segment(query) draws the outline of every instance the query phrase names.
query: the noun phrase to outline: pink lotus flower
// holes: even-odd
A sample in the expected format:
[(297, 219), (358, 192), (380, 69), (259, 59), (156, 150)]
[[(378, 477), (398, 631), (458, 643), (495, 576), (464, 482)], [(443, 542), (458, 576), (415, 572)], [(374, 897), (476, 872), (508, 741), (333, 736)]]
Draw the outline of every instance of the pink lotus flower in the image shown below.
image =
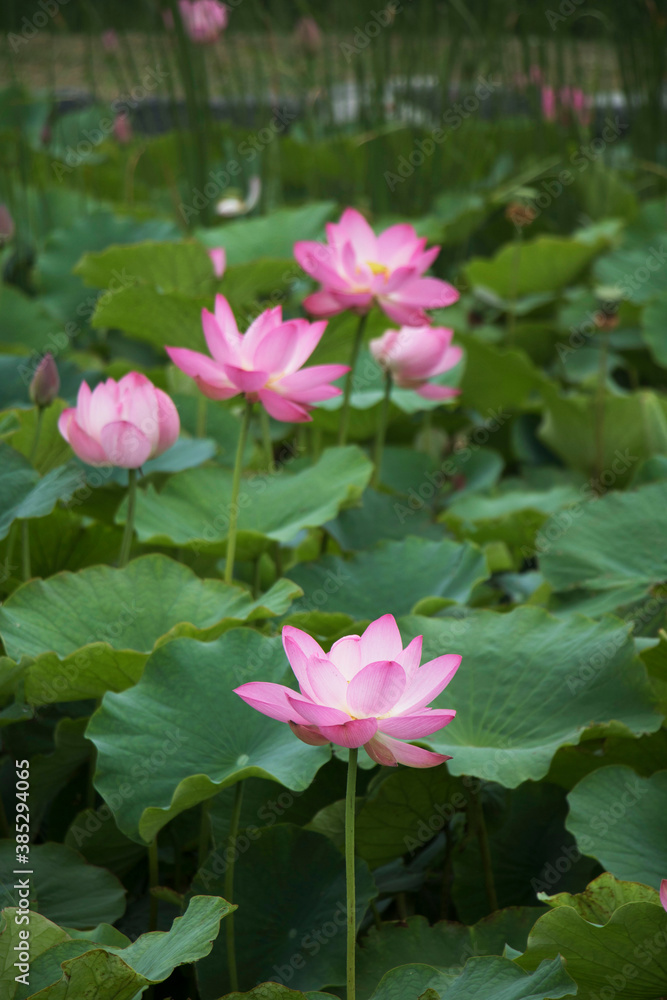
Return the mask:
[(11, 239), (15, 231), (15, 226), (14, 221), (10, 212), (6, 205), (0, 203), (0, 246)]
[(340, 395), (340, 390), (329, 383), (347, 372), (349, 366), (330, 364), (301, 368), (319, 342), (327, 322), (310, 323), (302, 319), (283, 321), (281, 306), (266, 310), (253, 322), (244, 335), (240, 333), (228, 302), (224, 296), (216, 295), (214, 314), (203, 308), (202, 319), (205, 338), (212, 357), (186, 348), (166, 347), (169, 357), (181, 370), (194, 379), (205, 396), (218, 400), (228, 399), (242, 393), (249, 402), (259, 401), (274, 419), (287, 422), (302, 422), (310, 420), (309, 405)]
[(226, 267), (226, 253), (224, 248), (221, 247), (208, 250), (208, 254), (213, 266), (214, 273), (217, 278), (222, 278)]
[[(227, 7), (218, 0), (179, 0), (179, 7), (183, 26), (191, 41), (196, 44), (210, 44), (215, 42), (228, 23), (228, 16)], [(163, 18), (166, 26), (170, 29), (174, 28), (172, 11), (168, 10), (163, 12)]]
[(458, 300), (459, 292), (445, 281), (423, 275), (439, 253), (439, 246), (426, 250), (426, 240), (418, 238), (413, 227), (407, 224), (394, 225), (377, 237), (364, 217), (354, 209), (348, 208), (344, 212), (339, 223), (327, 223), (327, 245), (309, 241), (297, 242), (294, 247), (295, 257), (304, 271), (321, 283), (322, 289), (308, 296), (304, 302), (305, 308), (315, 316), (328, 317), (348, 309), (360, 314), (367, 313), (376, 302), (391, 320), (403, 325), (420, 326), (429, 322), (424, 310), (445, 307)]
[(128, 113), (124, 112), (115, 116), (113, 124), (113, 133), (117, 141), (122, 144), (128, 144), (132, 139), (133, 135), (133, 131), (130, 119)]
[(347, 636), (336, 641), (327, 655), (307, 633), (287, 625), (282, 633), (285, 652), (299, 683), (299, 693), (283, 685), (267, 682), (249, 682), (234, 690), (247, 704), (270, 717), (289, 724), (292, 730), (304, 743), (321, 746), (329, 742), (350, 748), (363, 746), (376, 763), (392, 766), (402, 763), (414, 767), (431, 767), (446, 761), (449, 757), (401, 742), (423, 738), (443, 728), (455, 717), (455, 711), (427, 708), (427, 703), (440, 694), (455, 674), (461, 659), (458, 655), (446, 654), (420, 666), (422, 637), (414, 638), (404, 650), (398, 628), (392, 615), (388, 614), (371, 623), (362, 635)]
[(556, 96), (553, 87), (549, 86), (543, 86), (541, 90), (541, 105), (543, 118), (547, 121), (555, 121), (556, 117)]
[(153, 385), (142, 373), (130, 372), (117, 382), (112, 378), (98, 385), (92, 392), (86, 382), (82, 382), (78, 394), (76, 407), (64, 410), (58, 421), (59, 431), (80, 459), (93, 466), (112, 465), (129, 469), (139, 468), (149, 459), (161, 454), (174, 444), (179, 435), (180, 423), (176, 407), (168, 395)]
[(118, 51), (119, 47), (119, 40), (116, 31), (112, 29), (108, 29), (102, 32), (101, 40), (104, 50), (109, 53), (114, 53)]
[(318, 54), (322, 47), (323, 42), (322, 33), (317, 23), (313, 17), (309, 16), (303, 16), (297, 23), (294, 32), (294, 39), (298, 46), (302, 48), (308, 55), (313, 56)]
[(50, 406), (57, 396), (60, 388), (60, 380), (57, 368), (51, 352), (47, 352), (37, 366), (29, 387), (29, 395), (32, 402), (40, 408)]
[(429, 378), (443, 373), (454, 367), (461, 359), (463, 351), (460, 347), (451, 345), (453, 331), (447, 328), (431, 327), (404, 327), (398, 330), (389, 329), (382, 336), (371, 341), (368, 347), (376, 361), (387, 371), (391, 373), (397, 386), (414, 390), (425, 399), (441, 400), (458, 396), (461, 390), (427, 382)]
[(667, 912), (667, 879), (663, 879), (661, 882), (660, 893), (660, 899), (663, 907)]

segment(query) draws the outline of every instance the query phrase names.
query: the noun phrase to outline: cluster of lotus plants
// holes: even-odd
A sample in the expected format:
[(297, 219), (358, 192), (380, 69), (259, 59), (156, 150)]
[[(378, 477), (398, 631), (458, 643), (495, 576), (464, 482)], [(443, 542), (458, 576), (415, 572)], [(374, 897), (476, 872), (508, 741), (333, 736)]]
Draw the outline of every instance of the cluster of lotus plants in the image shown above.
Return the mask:
[[(554, 998), (657, 1000), (667, 995), (667, 736), (667, 555), (667, 337), (663, 250), (664, 200), (625, 194), (606, 217), (555, 236), (530, 199), (516, 195), (493, 220), (501, 245), (457, 262), (434, 239), (434, 219), (407, 223), (320, 201), (182, 234), (163, 218), (138, 218), (103, 206), (74, 224), (49, 226), (36, 252), (31, 291), (7, 279), (0, 290), (0, 719), (2, 734), (0, 997), (12, 1000), (248, 999), (253, 1000), (548, 1000)], [(6, 211), (3, 258), (7, 278), (19, 252)], [(193, 21), (188, 31), (224, 30), (225, 24)]]

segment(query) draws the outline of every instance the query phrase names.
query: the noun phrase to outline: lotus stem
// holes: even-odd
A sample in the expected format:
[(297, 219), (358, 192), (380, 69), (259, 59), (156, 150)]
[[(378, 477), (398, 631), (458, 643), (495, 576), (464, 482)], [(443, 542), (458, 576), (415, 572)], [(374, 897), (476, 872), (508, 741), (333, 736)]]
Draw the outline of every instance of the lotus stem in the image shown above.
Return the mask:
[(356, 777), (358, 752), (358, 748), (350, 748), (349, 753), (345, 814), (345, 851), (347, 902), (347, 991), (346, 996), (347, 1000), (355, 1000), (356, 988), (355, 961), (356, 937), (355, 846)]
[[(31, 563), (30, 548), (29, 525), (27, 520), (22, 520), (21, 525), (22, 572), (24, 582), (31, 578)], [(30, 463), (33, 462), (37, 452), (42, 426), (43, 414), (43, 407), (38, 405), (35, 432), (29, 456)]]
[(210, 818), (209, 816), (211, 803), (212, 799), (207, 799), (202, 803), (200, 819), (200, 826), (198, 848), (198, 867), (202, 867), (208, 853), (210, 838)]
[[(224, 887), (224, 897), (228, 903), (233, 903), (234, 887), (234, 876), (236, 845), (239, 830), (243, 793), (243, 781), (238, 781), (235, 787), (235, 794), (231, 817), (228, 841), (227, 862)], [(232, 912), (226, 919), (226, 937), (228, 966), (231, 992), (235, 992), (239, 990), (235, 947), (234, 924), (234, 916)]]
[(491, 912), (498, 911), (498, 906), (488, 834), (485, 821), (481, 796), (481, 783), (471, 786), (469, 802), (471, 814), (470, 818), (475, 830), (478, 839), (487, 898)]
[(607, 371), (609, 340), (608, 331), (601, 331), (599, 335), (601, 339), (600, 346), (599, 363), (595, 407), (595, 474), (598, 481), (604, 470), (605, 453), (604, 448), (604, 439), (605, 409), (607, 386)]
[(225, 582), (231, 584), (233, 579), (238, 517), (238, 501), (244, 453), (253, 405), (247, 400), (238, 443), (233, 476), (232, 493), (230, 505), (229, 529), (225, 570)]
[(158, 850), (157, 833), (148, 846), (149, 882), (150, 908), (149, 913), (149, 931), (154, 931), (157, 929), (158, 917), (158, 900), (150, 891), (159, 885), (159, 871)]
[(339, 427), (338, 444), (341, 446), (346, 445), (349, 422), (350, 398), (353, 384), (354, 372), (356, 365), (363, 338), (364, 331), (368, 316), (367, 313), (360, 316), (354, 340), (352, 352), (350, 360), (350, 370), (346, 376), (341, 414), (341, 419)]
[(197, 402), (196, 425), (196, 438), (203, 438), (206, 436), (207, 422), (207, 399), (202, 395), (200, 395)]
[(380, 484), (381, 468), (388, 418), (389, 407), (392, 385), (392, 374), (388, 370), (385, 374), (385, 389), (380, 412), (375, 444), (374, 457), (374, 471), (371, 483), (372, 487), (376, 487)]
[(128, 494), (128, 502), (126, 522), (119, 556), (118, 565), (119, 568), (124, 568), (128, 563), (132, 545), (134, 526), (136, 503), (137, 469), (129, 469)]
[(267, 411), (261, 406), (260, 421), (261, 427), (262, 441), (268, 472), (272, 470), (274, 460), (269, 418)]

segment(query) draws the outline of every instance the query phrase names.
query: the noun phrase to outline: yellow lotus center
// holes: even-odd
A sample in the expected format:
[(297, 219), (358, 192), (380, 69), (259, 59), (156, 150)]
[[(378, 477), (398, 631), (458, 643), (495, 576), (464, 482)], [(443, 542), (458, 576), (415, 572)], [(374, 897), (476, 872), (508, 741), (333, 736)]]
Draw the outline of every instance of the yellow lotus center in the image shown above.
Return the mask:
[(367, 265), (371, 270), (374, 275), (384, 275), (386, 278), (390, 272), (388, 267), (384, 265), (377, 262), (371, 261), (366, 261)]

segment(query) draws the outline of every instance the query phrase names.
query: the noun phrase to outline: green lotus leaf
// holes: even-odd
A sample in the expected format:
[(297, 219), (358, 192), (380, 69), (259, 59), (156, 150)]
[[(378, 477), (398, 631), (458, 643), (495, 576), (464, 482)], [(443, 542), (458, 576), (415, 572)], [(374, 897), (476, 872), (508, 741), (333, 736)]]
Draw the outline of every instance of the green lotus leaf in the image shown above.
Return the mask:
[[(30, 858), (32, 873), (26, 877), (29, 882), (31, 908), (55, 923), (78, 928), (89, 928), (101, 923), (114, 923), (125, 911), (125, 890), (116, 877), (103, 868), (88, 865), (79, 853), (59, 843), (31, 844)], [(10, 906), (19, 904), (17, 881), (22, 877), (12, 874), (20, 866), (16, 863), (17, 851), (14, 841), (0, 841), (0, 879), (5, 889), (5, 903)]]
[(595, 771), (583, 778), (568, 795), (570, 810), (566, 825), (575, 837), (582, 852), (598, 859), (605, 868), (617, 878), (625, 881), (645, 883), (657, 889), (667, 874), (667, 839), (665, 835), (665, 818), (667, 814), (667, 770), (659, 771), (648, 778), (639, 776), (630, 767), (610, 766)]
[[(413, 536), (400, 541), (386, 542), (371, 550), (358, 552), (348, 560), (333, 556), (325, 556), (313, 562), (299, 564), (290, 570), (290, 575), (304, 591), (304, 596), (293, 605), (293, 613), (312, 610), (328, 610), (346, 613), (358, 619), (373, 619), (389, 612), (397, 615), (410, 613), (426, 598), (439, 598), (438, 605), (466, 602), (475, 586), (489, 577), (489, 572), (483, 552), (469, 542), (457, 543), (450, 540), (434, 541)], [(396, 580), (396, 568), (400, 566), (400, 587)]]
[[(297, 472), (255, 473), (242, 481), (239, 503), (239, 532), (237, 542), (238, 558), (254, 558), (273, 542), (289, 543), (304, 529), (321, 525), (336, 516), (341, 508), (359, 499), (370, 478), (372, 465), (359, 448), (329, 448), (316, 463)], [(173, 475), (159, 492), (151, 485), (138, 492), (135, 525), (140, 541), (170, 546), (187, 546), (201, 552), (225, 554), (232, 484), (232, 471), (209, 466)], [(126, 514), (122, 506), (117, 519), (122, 523)]]
[[(235, 916), (235, 934), (240, 988), (249, 989), (258, 981), (273, 980), (295, 989), (316, 989), (345, 983), (346, 919), (345, 863), (341, 854), (325, 836), (288, 824), (277, 824), (270, 827), (249, 827), (240, 841), (244, 845), (235, 864), (234, 878), (235, 894), (242, 902)], [(208, 958), (198, 963), (197, 976), (202, 1000), (215, 1000), (228, 985), (225, 941), (219, 940)], [(194, 880), (192, 892), (217, 892), (225, 879), (225, 847), (209, 855)], [(356, 859), (357, 925), (361, 923), (370, 901), (378, 892), (365, 862)]]
[(408, 617), (399, 622), (404, 639), (424, 634), (423, 662), (448, 652), (461, 654), (463, 660), (452, 682), (432, 704), (435, 708), (457, 708), (458, 715), (448, 726), (425, 741), (430, 748), (454, 757), (447, 765), (453, 775), (469, 774), (513, 787), (526, 780), (538, 780), (546, 775), (555, 752), (563, 745), (576, 744), (584, 737), (637, 734), (657, 731), (661, 722), (643, 664), (638, 660), (628, 626), (609, 617), (599, 622), (576, 615), (559, 620), (540, 608), (519, 607), (509, 612), (476, 611), (463, 619)]
[(512, 961), (498, 957), (476, 957), (469, 960), (461, 974), (456, 976), (428, 965), (407, 965), (392, 970), (384, 976), (369, 1000), (431, 1000), (438, 997), (442, 1000), (548, 1000), (574, 995), (577, 989), (560, 958), (544, 962), (530, 975), (525, 975)]
[(287, 663), (279, 638), (269, 639), (250, 629), (233, 629), (214, 642), (204, 643), (181, 637), (159, 647), (151, 656), (137, 685), (119, 694), (108, 693), (90, 721), (86, 736), (96, 744), (98, 755), (95, 785), (112, 809), (119, 829), (134, 841), (150, 841), (171, 818), (246, 777), (266, 777), (299, 792), (308, 787), (320, 767), (331, 757), (329, 747), (310, 747), (298, 740), (287, 726), (250, 709), (232, 690), (243, 682), (253, 679), (285, 682)]

